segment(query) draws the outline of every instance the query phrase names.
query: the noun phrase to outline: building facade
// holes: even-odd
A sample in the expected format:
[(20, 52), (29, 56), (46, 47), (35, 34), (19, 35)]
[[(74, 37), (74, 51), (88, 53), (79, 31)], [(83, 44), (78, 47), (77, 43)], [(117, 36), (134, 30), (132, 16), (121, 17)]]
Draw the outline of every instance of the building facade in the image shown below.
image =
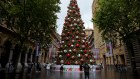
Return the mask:
[[(17, 67), (17, 72), (20, 72), (23, 67), (28, 67), (28, 63), (33, 62), (31, 63), (35, 63), (39, 62), (41, 64), (49, 63), (47, 62), (50, 61), (48, 57), (49, 53), (48, 53), (50, 48), (53, 47), (52, 50), (54, 53), (53, 55), (52, 53), (52, 56), (53, 58), (50, 59), (56, 58), (54, 56), (55, 54), (55, 51), (57, 51), (59, 39), (55, 36), (59, 36), (54, 34), (58, 34), (54, 32), (55, 33), (51, 35), (52, 39), (52, 41), (51, 45), (54, 45), (50, 47), (49, 46), (45, 48), (41, 47), (38, 43), (34, 43), (31, 41), (28, 42), (27, 45), (24, 45), (24, 51), (23, 49), (21, 53), (18, 52), (19, 46), (17, 41), (18, 37), (18, 35), (17, 34), (13, 32), (5, 26), (1, 24), (0, 27), (0, 68), (1, 66), (0, 70), (3, 69), (7, 68), (9, 63), (17, 64), (15, 63), (18, 62)], [(16, 38), (17, 38), (16, 40), (15, 38)]]

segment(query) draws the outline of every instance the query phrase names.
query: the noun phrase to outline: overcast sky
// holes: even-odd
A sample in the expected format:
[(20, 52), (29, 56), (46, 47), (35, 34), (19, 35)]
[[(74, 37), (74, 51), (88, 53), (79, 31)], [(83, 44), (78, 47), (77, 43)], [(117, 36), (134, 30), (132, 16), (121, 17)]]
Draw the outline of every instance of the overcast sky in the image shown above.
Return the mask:
[[(92, 28), (93, 30), (93, 23), (91, 22), (92, 16), (92, 6), (93, 0), (77, 0), (79, 8), (80, 8), (80, 12), (82, 19), (84, 23), (85, 28)], [(68, 8), (67, 7), (69, 6), (70, 0), (59, 0), (61, 1), (60, 8), (61, 6), (61, 10), (59, 14), (58, 12), (58, 17), (59, 19), (57, 21), (58, 29), (57, 27), (57, 31), (60, 35), (61, 34), (63, 27), (64, 21), (65, 19), (64, 18), (66, 17)]]

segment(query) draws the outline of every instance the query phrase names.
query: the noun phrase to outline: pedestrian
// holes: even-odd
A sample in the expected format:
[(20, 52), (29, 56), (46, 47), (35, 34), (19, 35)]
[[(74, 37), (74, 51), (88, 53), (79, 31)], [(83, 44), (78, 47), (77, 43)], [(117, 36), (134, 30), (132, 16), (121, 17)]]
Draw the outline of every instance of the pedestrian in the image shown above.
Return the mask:
[(83, 67), (81, 63), (80, 66), (80, 71), (82, 71)]
[(88, 64), (87, 63), (83, 66), (84, 70), (85, 79), (88, 78), (89, 79), (89, 72), (90, 68)]
[(37, 71), (41, 71), (41, 66), (39, 62), (37, 62)]
[(12, 73), (14, 69), (13, 64), (14, 63), (10, 60), (8, 64), (8, 68), (7, 66), (8, 70), (8, 73)]
[(101, 62), (100, 67), (100, 69), (103, 69), (103, 66)]
[(28, 64), (28, 74), (30, 74), (32, 69), (33, 65), (31, 61), (29, 61)]
[(63, 65), (61, 65), (60, 70), (62, 73), (63, 69)]

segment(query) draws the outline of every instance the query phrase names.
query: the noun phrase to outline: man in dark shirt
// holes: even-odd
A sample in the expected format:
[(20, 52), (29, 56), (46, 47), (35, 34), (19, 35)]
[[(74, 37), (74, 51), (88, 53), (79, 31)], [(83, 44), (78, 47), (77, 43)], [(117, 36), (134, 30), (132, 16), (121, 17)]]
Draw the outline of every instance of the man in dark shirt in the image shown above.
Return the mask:
[(81, 72), (83, 67), (81, 63), (80, 68), (80, 70)]
[(90, 68), (88, 64), (86, 64), (82, 67), (84, 68), (85, 79), (88, 78), (89, 79), (89, 72)]

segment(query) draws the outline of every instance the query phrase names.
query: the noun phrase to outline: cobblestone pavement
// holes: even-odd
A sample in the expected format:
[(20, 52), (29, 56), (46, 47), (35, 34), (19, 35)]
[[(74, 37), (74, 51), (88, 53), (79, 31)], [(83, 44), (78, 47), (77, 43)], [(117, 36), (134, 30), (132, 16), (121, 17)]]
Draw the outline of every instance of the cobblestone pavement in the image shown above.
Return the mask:
[[(41, 72), (37, 72), (33, 70), (31, 74), (24, 74), (26, 73), (18, 74), (7, 74), (1, 73), (0, 78), (1, 79), (84, 79), (84, 72), (77, 72), (79, 71), (75, 72), (69, 72), (63, 71), (65, 72), (55, 71), (51, 71), (43, 69)], [(140, 78), (137, 77), (137, 78), (131, 75), (128, 76), (126, 72), (117, 72), (113, 70), (102, 70), (100, 71), (91, 71), (90, 74), (90, 79), (140, 79)]]

